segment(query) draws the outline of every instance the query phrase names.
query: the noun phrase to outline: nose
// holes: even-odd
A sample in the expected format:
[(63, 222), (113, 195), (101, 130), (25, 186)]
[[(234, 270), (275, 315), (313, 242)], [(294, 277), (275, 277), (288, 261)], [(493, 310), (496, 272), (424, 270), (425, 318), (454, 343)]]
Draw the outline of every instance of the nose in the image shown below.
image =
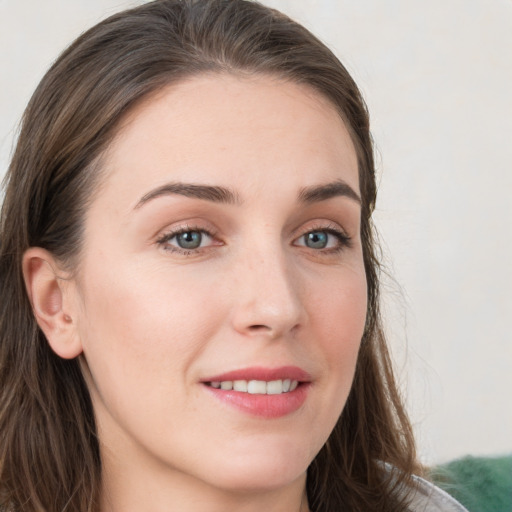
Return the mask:
[(236, 266), (238, 269), (234, 280), (232, 322), (234, 329), (245, 336), (264, 336), (271, 339), (275, 339), (288, 336), (293, 333), (305, 322), (306, 314), (302, 297), (300, 279), (295, 268), (286, 258), (282, 251), (276, 250), (270, 250), (243, 256)]

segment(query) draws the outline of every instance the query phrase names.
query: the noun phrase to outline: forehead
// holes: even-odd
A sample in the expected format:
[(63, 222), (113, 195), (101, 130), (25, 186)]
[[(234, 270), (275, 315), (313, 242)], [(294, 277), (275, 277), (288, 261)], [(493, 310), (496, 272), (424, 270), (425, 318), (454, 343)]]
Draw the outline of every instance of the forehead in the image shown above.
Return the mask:
[(265, 76), (206, 75), (192, 78), (164, 88), (145, 100), (130, 112), (123, 122), (104, 158), (108, 181), (120, 193), (125, 190), (128, 201), (138, 201), (132, 191), (143, 192), (144, 187), (159, 186), (167, 180), (219, 184), (241, 189), (252, 190), (279, 177), (287, 180), (290, 187), (305, 187), (341, 178), (358, 191), (357, 157), (351, 138), (340, 116), (332, 103), (310, 87)]

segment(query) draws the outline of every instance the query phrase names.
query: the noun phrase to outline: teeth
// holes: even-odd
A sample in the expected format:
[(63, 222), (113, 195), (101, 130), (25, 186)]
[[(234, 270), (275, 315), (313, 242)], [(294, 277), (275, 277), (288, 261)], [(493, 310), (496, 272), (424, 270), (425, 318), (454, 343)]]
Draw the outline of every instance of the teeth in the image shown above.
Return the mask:
[(267, 392), (267, 383), (264, 381), (252, 380), (247, 382), (247, 392), (250, 394), (266, 394)]
[(298, 387), (299, 382), (295, 380), (287, 379), (283, 380), (266, 381), (256, 380), (252, 380), (248, 381), (244, 380), (226, 381), (213, 381), (209, 383), (210, 386), (217, 389), (228, 390), (234, 390), (240, 392), (245, 392), (251, 394), (261, 394), (276, 395), (293, 391)]
[(279, 394), (283, 393), (283, 381), (281, 380), (275, 380), (277, 381), (272, 381), (268, 382), (266, 386), (266, 391), (268, 395), (273, 394), (271, 395)]
[(247, 392), (248, 390), (248, 385), (247, 381), (243, 380), (235, 380), (233, 384), (233, 389), (236, 391), (243, 392)]

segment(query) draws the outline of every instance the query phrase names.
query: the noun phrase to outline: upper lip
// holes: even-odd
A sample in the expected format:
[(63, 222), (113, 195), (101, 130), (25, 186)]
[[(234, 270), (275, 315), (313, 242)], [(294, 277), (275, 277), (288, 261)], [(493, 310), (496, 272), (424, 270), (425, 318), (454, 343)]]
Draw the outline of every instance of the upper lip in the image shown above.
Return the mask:
[(201, 380), (203, 382), (215, 382), (242, 380), (252, 380), (271, 381), (288, 379), (303, 382), (307, 382), (311, 381), (311, 376), (304, 370), (296, 366), (283, 366), (274, 368), (258, 367), (251, 367), (235, 370), (220, 374), (215, 375)]

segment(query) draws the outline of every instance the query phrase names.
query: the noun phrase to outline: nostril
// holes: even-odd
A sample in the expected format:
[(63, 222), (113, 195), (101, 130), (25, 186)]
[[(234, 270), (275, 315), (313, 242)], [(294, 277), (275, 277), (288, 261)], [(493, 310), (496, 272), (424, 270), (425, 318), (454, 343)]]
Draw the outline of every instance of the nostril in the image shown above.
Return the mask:
[(255, 331), (266, 330), (264, 331), (271, 330), (272, 329), (268, 326), (263, 324), (255, 324), (255, 325), (248, 326), (250, 330)]

